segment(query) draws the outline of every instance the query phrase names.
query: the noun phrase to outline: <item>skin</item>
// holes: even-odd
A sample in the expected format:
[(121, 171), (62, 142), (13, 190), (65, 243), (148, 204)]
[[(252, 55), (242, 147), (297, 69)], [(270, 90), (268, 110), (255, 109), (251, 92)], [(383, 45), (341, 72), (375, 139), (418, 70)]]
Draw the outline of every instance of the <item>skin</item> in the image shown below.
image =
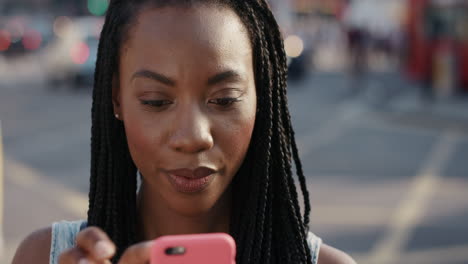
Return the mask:
[[(122, 48), (118, 75), (114, 76), (113, 98), (114, 110), (124, 124), (132, 158), (143, 176), (142, 187), (138, 195), (139, 231), (141, 241), (126, 250), (118, 263), (149, 263), (151, 240), (162, 235), (183, 233), (228, 232), (230, 212), (230, 184), (244, 158), (249, 145), (256, 115), (256, 99), (250, 42), (244, 27), (237, 16), (230, 10), (217, 7), (198, 6), (187, 9), (170, 7), (161, 9), (145, 9), (138, 17), (138, 22), (130, 30), (129, 38)], [(61, 253), (59, 264), (76, 263), (85, 260), (95, 263), (110, 263), (110, 259), (115, 253), (115, 245), (101, 229), (88, 226), (77, 235), (77, 246)], [(188, 193), (178, 191), (168, 180), (166, 170), (181, 168), (195, 168), (202, 165), (215, 168), (216, 172), (210, 184), (198, 192)], [(12, 264), (29, 263), (49, 263), (51, 227), (37, 231), (27, 237), (18, 249)], [(323, 244), (318, 263), (354, 263), (351, 258), (338, 250)], [(141, 102), (159, 100), (164, 102), (162, 107), (151, 106)], [(154, 74), (134, 74), (143, 70), (159, 73), (158, 79)], [(228, 106), (223, 98), (238, 98)], [(172, 81), (167, 82), (161, 75)]]

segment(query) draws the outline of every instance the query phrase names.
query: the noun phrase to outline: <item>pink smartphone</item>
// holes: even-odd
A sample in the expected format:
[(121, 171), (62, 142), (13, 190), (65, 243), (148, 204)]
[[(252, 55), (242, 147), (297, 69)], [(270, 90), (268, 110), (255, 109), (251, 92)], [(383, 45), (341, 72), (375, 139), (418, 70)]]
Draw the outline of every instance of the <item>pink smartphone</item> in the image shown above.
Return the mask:
[(151, 264), (235, 264), (236, 245), (234, 240), (230, 235), (223, 233), (211, 233), (207, 234), (175, 235), (161, 237), (155, 240), (152, 246), (151, 253)]

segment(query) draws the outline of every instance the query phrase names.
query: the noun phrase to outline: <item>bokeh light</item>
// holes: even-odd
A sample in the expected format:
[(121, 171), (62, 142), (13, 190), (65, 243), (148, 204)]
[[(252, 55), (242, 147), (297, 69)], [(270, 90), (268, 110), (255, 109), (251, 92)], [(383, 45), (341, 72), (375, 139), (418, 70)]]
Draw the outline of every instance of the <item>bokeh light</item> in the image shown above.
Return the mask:
[(59, 16), (54, 20), (53, 27), (53, 31), (57, 37), (58, 36), (60, 38), (64, 38), (67, 32), (67, 31), (72, 29), (73, 24), (72, 20), (68, 17), (64, 16)]
[(96, 16), (100, 16), (104, 15), (107, 10), (109, 4), (108, 0), (88, 0), (88, 11), (92, 14)]
[(291, 35), (287, 37), (284, 42), (285, 50), (287, 56), (294, 58), (300, 56), (302, 53), (304, 48), (304, 44), (301, 38), (295, 35)]
[(11, 44), (11, 36), (9, 32), (5, 30), (0, 30), (0, 51), (4, 51), (8, 50), (8, 49)]
[(90, 50), (88, 46), (85, 42), (78, 42), (77, 44), (73, 45), (70, 51), (70, 55), (72, 60), (75, 64), (84, 64), (88, 59), (90, 54)]
[(42, 41), (42, 37), (40, 33), (38, 31), (34, 30), (28, 30), (24, 35), (22, 41), (22, 43), (25, 49), (30, 50), (34, 50), (38, 49), (41, 45)]

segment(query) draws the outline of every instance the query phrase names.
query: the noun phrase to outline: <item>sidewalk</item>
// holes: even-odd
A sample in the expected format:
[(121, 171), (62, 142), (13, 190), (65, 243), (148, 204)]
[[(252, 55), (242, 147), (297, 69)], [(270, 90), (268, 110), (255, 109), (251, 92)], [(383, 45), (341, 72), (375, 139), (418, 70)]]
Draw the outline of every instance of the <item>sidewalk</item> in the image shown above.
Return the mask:
[(17, 161), (4, 157), (5, 170), (4, 187), (4, 223), (3, 223), (5, 247), (2, 255), (0, 255), (0, 263), (10, 263), (19, 244), (25, 237), (33, 231), (43, 227), (50, 226), (52, 222), (60, 219), (67, 220), (81, 219), (86, 217), (87, 203), (87, 195), (70, 190), (64, 186), (51, 181), (46, 177), (40, 174), (36, 171)]
[[(64, 220), (73, 220), (86, 218), (88, 203), (87, 193), (78, 191), (60, 183), (49, 175), (45, 175), (23, 160), (18, 160), (14, 157), (14, 153), (8, 151), (6, 138), (13, 138), (17, 132), (26, 134), (18, 137), (20, 153), (35, 153), (45, 159), (51, 158), (47, 149), (30, 144), (36, 139), (41, 141), (43, 145), (51, 146), (50, 141), (41, 139), (41, 126), (34, 127), (33, 123), (47, 121), (46, 117), (53, 120), (61, 115), (44, 112), (41, 117), (37, 115), (44, 107), (40, 105), (49, 102), (40, 100), (48, 99), (43, 96), (44, 74), (37, 59), (31, 56), (12, 62), (8, 62), (0, 56), (0, 87), (2, 94), (0, 98), (4, 99), (0, 117), (0, 121), (4, 121), (3, 133), (4, 153), (0, 153), (0, 162), (3, 161), (3, 178), (0, 177), (0, 186), (4, 185), (0, 190), (3, 217), (0, 222), (3, 226), (3, 234), (0, 234), (0, 241), (3, 240), (3, 248), (0, 248), (0, 263), (10, 263), (19, 244), (26, 236), (35, 230), (49, 226), (55, 221)], [(76, 106), (81, 104), (83, 100), (76, 99), (76, 94), (68, 98), (64, 97), (64, 104)], [(51, 126), (52, 122), (46, 122), (43, 127), (65, 127), (66, 122)], [(28, 102), (28, 107), (35, 110), (24, 110), (24, 107), (12, 108), (4, 107), (8, 106), (23, 105)], [(10, 127), (6, 127), (10, 120), (15, 120), (15, 124), (20, 124), (18, 129), (11, 129), (11, 121)], [(35, 115), (27, 116), (17, 112), (22, 110), (27, 111), (37, 111)], [(78, 134), (82, 132), (75, 127), (67, 126)], [(56, 165), (65, 166), (78, 161), (70, 159), (69, 163)], [(17, 98), (28, 97), (31, 101), (22, 101)], [(32, 99), (40, 102), (31, 106)], [(78, 125), (82, 121), (75, 120)], [(75, 118), (74, 114), (68, 118)], [(64, 157), (70, 153), (63, 153)], [(65, 142), (61, 144), (67, 146)]]

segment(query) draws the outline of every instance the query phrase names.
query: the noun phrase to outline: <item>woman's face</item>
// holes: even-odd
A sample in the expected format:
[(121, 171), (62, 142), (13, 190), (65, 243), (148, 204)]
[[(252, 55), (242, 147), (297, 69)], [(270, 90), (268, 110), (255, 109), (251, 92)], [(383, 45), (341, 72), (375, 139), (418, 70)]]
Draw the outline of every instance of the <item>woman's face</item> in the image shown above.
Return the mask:
[(247, 31), (236, 14), (227, 8), (201, 5), (190, 8), (168, 7), (143, 10), (129, 31), (128, 37), (122, 47), (120, 60), (118, 81), (113, 90), (114, 109), (124, 124), (131, 156), (143, 176), (145, 188), (157, 202), (162, 202), (171, 209), (186, 215), (194, 215), (205, 212), (214, 207), (231, 182), (244, 159), (250, 142), (256, 116), (256, 95), (252, 61), (252, 51)]

